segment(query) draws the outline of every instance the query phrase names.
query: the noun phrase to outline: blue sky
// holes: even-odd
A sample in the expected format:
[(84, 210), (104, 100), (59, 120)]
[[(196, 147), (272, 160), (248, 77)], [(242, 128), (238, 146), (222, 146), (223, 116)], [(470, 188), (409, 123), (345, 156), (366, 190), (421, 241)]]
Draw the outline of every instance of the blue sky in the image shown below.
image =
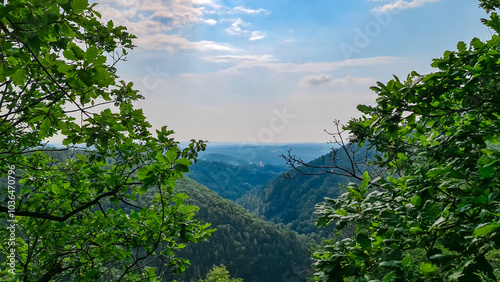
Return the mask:
[(345, 122), (358, 115), (356, 104), (372, 104), (377, 96), (368, 88), (378, 81), (386, 82), (394, 74), (404, 78), (412, 69), (422, 74), (432, 72), (430, 65), (432, 58), (440, 57), (445, 50), (454, 50), (458, 41), (469, 41), (474, 37), (487, 40), (491, 34), (479, 21), (486, 14), (478, 8), (478, 1), (467, 0), (252, 0), (101, 0), (96, 8), (106, 20), (125, 26), (138, 37), (135, 41), (136, 47), (128, 57), (128, 61), (117, 65), (123, 79), (133, 82), (147, 99), (138, 103), (156, 129), (165, 124), (175, 131), (177, 140), (184, 141), (194, 138), (217, 142), (326, 142), (331, 139), (323, 130), (333, 130), (333, 119)]

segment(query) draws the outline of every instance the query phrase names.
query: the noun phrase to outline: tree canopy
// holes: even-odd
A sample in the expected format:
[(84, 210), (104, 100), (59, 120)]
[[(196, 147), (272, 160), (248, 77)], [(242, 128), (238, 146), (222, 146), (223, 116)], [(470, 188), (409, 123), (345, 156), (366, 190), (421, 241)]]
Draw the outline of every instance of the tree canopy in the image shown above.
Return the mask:
[(480, 1), (480, 6), (489, 13), (489, 18), (481, 20), (492, 32), (491, 38), (485, 41), (475, 38), (468, 44), (459, 41), (456, 51), (446, 51), (443, 56), (432, 62), (435, 72), (423, 76), (413, 71), (404, 82), (396, 77), (385, 84), (380, 82), (371, 89), (379, 95), (374, 106), (362, 105), (357, 107), (365, 116), (350, 121), (343, 129), (351, 132), (350, 144), (366, 145), (379, 151), (372, 165), (385, 169), (385, 173), (378, 175), (364, 174), (361, 183), (348, 185), (347, 192), (337, 199), (328, 199), (316, 208), (321, 217), (317, 223), (322, 226), (333, 224), (340, 230), (350, 225), (356, 225), (356, 234), (351, 237), (323, 242), (323, 248), (314, 254), (315, 280), (324, 281), (497, 281), (500, 277), (497, 258), (500, 247), (500, 113), (500, 35), (500, 20), (497, 12), (500, 7), (500, 0)]
[[(119, 80), (116, 68), (119, 62), (125, 60), (134, 38), (123, 26), (115, 26), (112, 21), (101, 23), (99, 14), (87, 0), (10, 0), (0, 5), (0, 169), (5, 183), (0, 198), (1, 235), (0, 254), (13, 254), (13, 258), (3, 262), (0, 280), (16, 279), (20, 281), (108, 281), (112, 280), (133, 281), (160, 276), (166, 272), (181, 272), (188, 262), (175, 256), (174, 251), (184, 247), (186, 243), (205, 239), (210, 233), (209, 227), (193, 218), (196, 207), (184, 204), (187, 195), (174, 193), (175, 182), (197, 157), (197, 152), (206, 148), (203, 142), (194, 140), (183, 150), (171, 136), (173, 132), (163, 127), (154, 134), (142, 111), (134, 107), (133, 102), (144, 97), (133, 88), (133, 84)], [(156, 192), (154, 199), (146, 206), (134, 205), (135, 197), (152, 190)], [(53, 154), (58, 151), (74, 152), (71, 157), (58, 159)], [(49, 140), (62, 140), (63, 148), (48, 147)]]
[(197, 282), (243, 282), (243, 279), (237, 278), (232, 278), (224, 265), (219, 265), (221, 266), (214, 266), (212, 270), (208, 273), (205, 279), (206, 280), (200, 280)]

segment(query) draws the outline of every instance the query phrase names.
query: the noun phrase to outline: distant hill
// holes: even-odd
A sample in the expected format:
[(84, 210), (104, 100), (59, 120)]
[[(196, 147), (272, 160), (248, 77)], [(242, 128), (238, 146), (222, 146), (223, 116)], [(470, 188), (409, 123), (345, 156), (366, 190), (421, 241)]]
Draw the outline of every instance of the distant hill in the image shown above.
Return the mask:
[[(216, 192), (221, 197), (232, 200), (236, 200), (255, 189), (259, 189), (272, 179), (278, 177), (288, 169), (284, 166), (256, 164), (240, 164), (236, 165), (220, 161), (207, 161), (202, 159), (191, 167), (188, 176), (192, 179)], [(218, 160), (223, 155), (216, 155)]]
[(285, 165), (284, 159), (279, 156), (285, 154), (291, 149), (296, 154), (301, 156), (306, 162), (314, 159), (331, 151), (333, 145), (324, 143), (301, 143), (279, 144), (247, 144), (243, 143), (239, 144), (227, 144), (221, 145), (208, 143), (207, 150), (199, 154), (199, 159), (215, 160), (207, 155), (223, 155), (230, 156), (229, 161), (224, 161), (224, 157), (217, 160), (231, 163), (232, 160), (242, 161), (247, 164), (257, 164), (261, 162), (265, 165)]
[(223, 154), (204, 154), (202, 158), (201, 156), (198, 160), (212, 161), (215, 162), (222, 162), (234, 165), (246, 165), (249, 163), (246, 161), (229, 155)]
[[(345, 190), (341, 185), (346, 185), (350, 182), (355, 182), (352, 178), (330, 174), (324, 174), (322, 175), (297, 175), (289, 179), (282, 177), (277, 177), (266, 184), (262, 190), (253, 192), (242, 197), (237, 202), (255, 214), (262, 215), (267, 219), (276, 222), (288, 225), (294, 230), (302, 234), (326, 232), (324, 229), (318, 229), (315, 225), (318, 216), (314, 214), (316, 204), (322, 202), (325, 197), (336, 198), (342, 194)], [(313, 166), (321, 166), (328, 165), (332, 158), (328, 155), (325, 155), (308, 163)], [(337, 163), (342, 166), (347, 166), (351, 163), (342, 151), (339, 151)], [(307, 173), (319, 172), (317, 169), (305, 168), (300, 169)], [(297, 172), (292, 169), (288, 173), (293, 176)], [(362, 155), (367, 152), (363, 148), (360, 154)]]
[(181, 281), (192, 281), (205, 276), (214, 265), (224, 264), (230, 272), (233, 277), (243, 278), (245, 282), (257, 282), (304, 281), (312, 275), (310, 267), (310, 254), (307, 249), (307, 238), (303, 235), (299, 235), (285, 227), (265, 220), (252, 215), (242, 207), (229, 200), (224, 199), (216, 195), (216, 193), (186, 177), (177, 182), (176, 191), (188, 194), (191, 198), (185, 201), (201, 208), (196, 215), (197, 219), (212, 223), (212, 227), (218, 230), (209, 238), (209, 242), (202, 242), (190, 245), (179, 253), (179, 256), (190, 259), (191, 265), (180, 277), (172, 277)]

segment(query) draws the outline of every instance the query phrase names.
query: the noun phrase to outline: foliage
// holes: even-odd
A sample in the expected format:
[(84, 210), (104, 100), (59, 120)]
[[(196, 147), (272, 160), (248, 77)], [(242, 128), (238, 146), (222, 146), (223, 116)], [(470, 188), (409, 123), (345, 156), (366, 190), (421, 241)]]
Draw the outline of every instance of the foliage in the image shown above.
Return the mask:
[(229, 272), (230, 271), (227, 271), (225, 266), (221, 264), (220, 266), (214, 266), (212, 270), (209, 272), (204, 280), (199, 280), (199, 282), (243, 282), (243, 279), (237, 278), (231, 278)]
[[(182, 176), (197, 156), (197, 152), (205, 148), (204, 143), (192, 141), (184, 151), (170, 136), (172, 132), (163, 127), (153, 135), (142, 111), (134, 108), (133, 102), (143, 98), (130, 84), (120, 80), (116, 73), (116, 64), (126, 58), (127, 50), (132, 48), (132, 37), (123, 26), (115, 26), (111, 21), (106, 24), (99, 23), (99, 15), (86, 0), (11, 0), (0, 3), (0, 85), (1, 89), (0, 110), (0, 171), (9, 181), (9, 187), (2, 186), (0, 214), (3, 219), (1, 226), (0, 253), (6, 254), (15, 246), (15, 268), (8, 268), (3, 260), (0, 280), (5, 281), (13, 277), (9, 270), (14, 269), (19, 281), (96, 281), (152, 279), (166, 271), (182, 272), (187, 262), (175, 256), (174, 251), (184, 247), (186, 243), (205, 239), (209, 234), (208, 226), (193, 219), (196, 207), (184, 204), (186, 194), (174, 194), (174, 181)], [(147, 191), (155, 191), (155, 197), (148, 205), (136, 206), (128, 202)], [(49, 153), (56, 151), (72, 151), (77, 145), (87, 152), (62, 160)], [(15, 215), (17, 224), (15, 245), (7, 245), (10, 229), (6, 228), (6, 219), (13, 220)], [(45, 141), (55, 137), (62, 139), (64, 148), (48, 148)], [(150, 267), (152, 261), (161, 261), (159, 269)], [(18, 185), (10, 184), (13, 178)], [(117, 208), (119, 204), (128, 208)]]
[(498, 250), (500, 246), (500, 151), (497, 145), (500, 140), (500, 93), (499, 89), (500, 65), (500, 20), (494, 10), (500, 9), (500, 0), (481, 1), (481, 6), (490, 12), (490, 18), (481, 21), (494, 31), (490, 40), (483, 42), (475, 37), (468, 46), (463, 42), (458, 42), (457, 51), (446, 51), (443, 57), (433, 61), (432, 66), (439, 70), (423, 77), (413, 71), (403, 83), (396, 77), (387, 83), (372, 88), (378, 95), (376, 106), (361, 105), (357, 107), (365, 116), (350, 121), (345, 129), (352, 132), (351, 142), (367, 143), (382, 153), (374, 164), (387, 169), (387, 175), (375, 178), (368, 173), (364, 174), (362, 183), (350, 185), (347, 192), (337, 199), (328, 199), (317, 207), (321, 217), (317, 224), (325, 226), (335, 223), (338, 230), (353, 223), (367, 228), (360, 228), (355, 236), (336, 241), (329, 241), (313, 255), (317, 281), (363, 281), (372, 280), (395, 281), (496, 281), (500, 278), (495, 270), (498, 266)]

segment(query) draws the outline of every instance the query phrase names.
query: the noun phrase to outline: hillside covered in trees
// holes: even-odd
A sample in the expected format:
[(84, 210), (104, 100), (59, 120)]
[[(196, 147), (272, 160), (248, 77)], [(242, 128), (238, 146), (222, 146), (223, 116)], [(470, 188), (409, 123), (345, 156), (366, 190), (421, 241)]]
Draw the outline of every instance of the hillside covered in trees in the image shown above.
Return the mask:
[(244, 195), (249, 193), (256, 189), (260, 189), (269, 181), (282, 175), (286, 168), (284, 165), (280, 166), (265, 164), (236, 164), (229, 158), (224, 158), (214, 161), (200, 160), (190, 168), (189, 177), (206, 186), (217, 193), (221, 197), (235, 201)]
[(177, 181), (177, 191), (191, 196), (186, 202), (201, 208), (195, 217), (200, 220), (211, 223), (211, 228), (218, 229), (212, 235), (207, 242), (191, 245), (179, 252), (179, 256), (184, 257), (190, 260), (191, 265), (181, 277), (180, 281), (188, 281), (203, 277), (213, 266), (223, 264), (233, 276), (241, 278), (245, 281), (265, 282), (294, 280), (303, 281), (312, 274), (310, 254), (308, 247), (309, 242), (306, 236), (302, 236), (280, 224), (272, 223), (251, 214), (242, 207), (231, 201), (221, 198), (214, 192), (190, 179), (185, 178)]

